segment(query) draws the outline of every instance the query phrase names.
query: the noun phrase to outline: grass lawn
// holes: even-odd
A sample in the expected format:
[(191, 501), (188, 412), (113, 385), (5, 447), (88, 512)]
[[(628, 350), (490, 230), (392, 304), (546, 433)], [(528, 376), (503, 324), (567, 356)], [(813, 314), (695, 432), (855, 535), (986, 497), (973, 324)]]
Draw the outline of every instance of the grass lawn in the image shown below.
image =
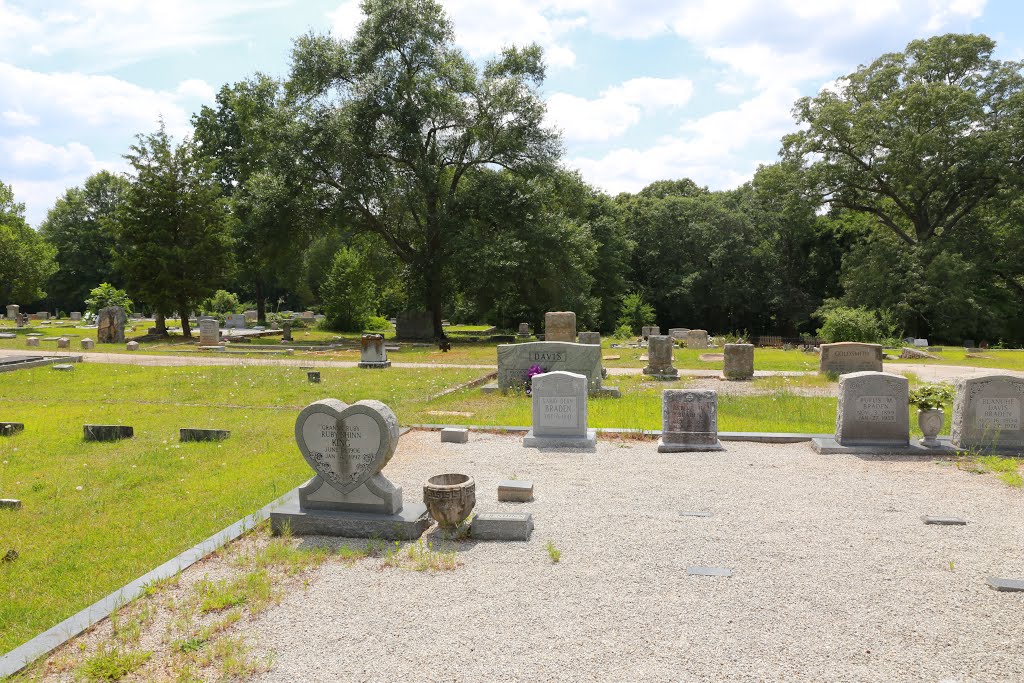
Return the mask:
[[(1024, 350), (988, 350), (968, 355), (963, 347), (944, 347), (943, 352), (932, 352), (938, 359), (902, 359), (893, 362), (920, 364), (937, 364), (1017, 370), (1024, 370)], [(893, 355), (899, 355), (900, 349), (885, 351)], [(966, 356), (977, 356), (972, 359)]]

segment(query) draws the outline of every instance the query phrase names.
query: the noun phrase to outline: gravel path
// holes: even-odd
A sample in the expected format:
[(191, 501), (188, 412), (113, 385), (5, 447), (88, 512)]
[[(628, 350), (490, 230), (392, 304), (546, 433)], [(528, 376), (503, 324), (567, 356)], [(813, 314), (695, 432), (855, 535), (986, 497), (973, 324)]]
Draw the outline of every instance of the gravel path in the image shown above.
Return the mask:
[[(413, 432), (405, 436), (386, 473), (405, 489), (406, 501), (419, 500), (421, 481), (440, 472), (465, 472), (476, 476), (478, 510), (532, 510), (537, 527), (530, 543), (460, 543), (458, 570), (431, 574), (380, 568), (380, 560), (366, 559), (352, 566), (332, 561), (310, 575), (310, 581), (247, 627), (245, 637), (275, 655), (274, 667), (256, 681), (959, 681), (1024, 681), (1024, 594), (999, 593), (985, 586), (986, 575), (1024, 578), (1024, 495), (991, 477), (974, 475), (935, 462), (815, 455), (808, 445), (727, 444), (725, 453), (660, 455), (652, 442), (600, 442), (596, 454), (523, 450), (521, 438), (473, 433), (469, 445), (441, 444), (437, 432)], [(512, 476), (535, 481), (537, 501), (527, 504), (496, 504), (496, 484)], [(967, 527), (924, 526), (919, 516), (925, 514), (961, 516), (971, 521)], [(728, 567), (735, 572), (731, 578), (686, 576), (688, 565)], [(543, 546), (550, 538), (563, 553), (560, 564), (551, 564)], [(709, 518), (681, 517), (684, 510), (712, 512)]]

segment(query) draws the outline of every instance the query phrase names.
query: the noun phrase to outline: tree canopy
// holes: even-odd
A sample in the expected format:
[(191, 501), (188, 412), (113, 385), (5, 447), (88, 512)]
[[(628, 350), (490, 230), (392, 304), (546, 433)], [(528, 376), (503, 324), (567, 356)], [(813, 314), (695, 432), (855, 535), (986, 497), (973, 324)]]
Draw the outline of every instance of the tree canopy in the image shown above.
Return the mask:
[(58, 269), (55, 260), (56, 250), (44, 241), (26, 221), (24, 215), (24, 205), (15, 201), (13, 189), (0, 181), (0, 298), (10, 303), (19, 302), (26, 304), (43, 298), (46, 294), (43, 288), (49, 277)]

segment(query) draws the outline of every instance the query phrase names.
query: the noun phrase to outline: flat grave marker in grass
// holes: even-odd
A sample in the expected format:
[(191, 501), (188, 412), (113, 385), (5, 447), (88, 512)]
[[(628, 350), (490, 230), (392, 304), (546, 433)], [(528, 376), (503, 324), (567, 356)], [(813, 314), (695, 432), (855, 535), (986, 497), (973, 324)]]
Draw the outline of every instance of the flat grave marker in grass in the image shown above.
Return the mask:
[(19, 422), (0, 422), (0, 436), (11, 436), (24, 430), (24, 424)]
[(534, 528), (532, 513), (526, 512), (480, 512), (473, 519), (470, 532), (473, 539), (480, 540), (513, 541), (528, 541)]
[(88, 424), (83, 426), (84, 440), (88, 441), (103, 442), (110, 442), (134, 437), (134, 430), (132, 426), (116, 425), (92, 425)]
[(230, 430), (218, 429), (186, 428), (180, 428), (179, 433), (180, 442), (195, 442), (218, 441), (224, 440), (230, 437)]
[(22, 505), (22, 501), (18, 499), (2, 498), (0, 501), (0, 509), (15, 510), (21, 509)]

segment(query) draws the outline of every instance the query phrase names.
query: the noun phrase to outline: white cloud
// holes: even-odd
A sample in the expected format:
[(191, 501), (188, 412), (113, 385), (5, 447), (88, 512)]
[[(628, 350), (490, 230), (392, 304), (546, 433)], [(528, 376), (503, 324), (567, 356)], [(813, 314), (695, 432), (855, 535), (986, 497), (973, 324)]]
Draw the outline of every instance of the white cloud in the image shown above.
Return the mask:
[(29, 136), (18, 136), (11, 138), (0, 138), (0, 156), (4, 157), (8, 165), (18, 169), (42, 168), (63, 175), (76, 171), (98, 169), (96, 158), (88, 147), (78, 142), (72, 142), (63, 146), (56, 146)]
[(562, 130), (566, 139), (572, 141), (594, 141), (607, 140), (621, 135), (640, 121), (643, 114), (666, 108), (680, 107), (688, 103), (693, 93), (693, 82), (687, 79), (665, 79), (644, 77), (627, 81), (607, 89), (596, 99), (588, 99), (565, 93), (555, 93), (547, 99), (548, 114), (547, 123)]
[(26, 127), (37, 126), (39, 123), (39, 117), (20, 111), (13, 111), (10, 110), (0, 113), (0, 118), (8, 125), (15, 127)]
[(216, 94), (214, 89), (210, 84), (203, 80), (199, 79), (188, 79), (181, 82), (176, 89), (176, 94), (183, 98), (199, 99), (203, 101), (210, 102), (214, 101)]

